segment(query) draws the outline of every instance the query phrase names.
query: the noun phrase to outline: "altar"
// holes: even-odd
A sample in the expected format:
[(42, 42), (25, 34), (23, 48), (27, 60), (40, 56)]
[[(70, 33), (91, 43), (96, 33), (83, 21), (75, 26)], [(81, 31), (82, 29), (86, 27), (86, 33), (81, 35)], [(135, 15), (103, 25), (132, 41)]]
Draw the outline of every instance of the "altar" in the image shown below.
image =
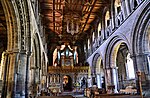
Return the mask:
[[(79, 89), (84, 89), (86, 86), (81, 85), (81, 83), (83, 79), (87, 80), (89, 67), (88, 65), (85, 65), (81, 63), (79, 65), (78, 58), (77, 46), (72, 46), (72, 47), (67, 43), (63, 44), (65, 45), (57, 46), (53, 54), (53, 65), (48, 67), (47, 83), (48, 88), (50, 91), (59, 93), (63, 92), (74, 91), (72, 90), (76, 89), (76, 84), (79, 84)], [(86, 84), (87, 81), (84, 81), (84, 85)]]
[[(88, 66), (68, 67), (69, 66), (65, 67), (60, 67), (50, 66), (48, 69), (48, 73), (49, 73), (47, 77), (48, 79), (47, 78), (48, 87), (50, 91), (55, 91), (55, 89), (57, 93), (60, 93), (66, 91), (74, 91), (72, 90), (76, 89), (76, 84), (78, 84), (79, 89), (81, 88), (81, 84), (83, 77), (86, 78), (87, 78), (88, 72), (89, 67)], [(67, 85), (68, 84), (70, 88), (67, 88), (65, 91), (65, 81)]]

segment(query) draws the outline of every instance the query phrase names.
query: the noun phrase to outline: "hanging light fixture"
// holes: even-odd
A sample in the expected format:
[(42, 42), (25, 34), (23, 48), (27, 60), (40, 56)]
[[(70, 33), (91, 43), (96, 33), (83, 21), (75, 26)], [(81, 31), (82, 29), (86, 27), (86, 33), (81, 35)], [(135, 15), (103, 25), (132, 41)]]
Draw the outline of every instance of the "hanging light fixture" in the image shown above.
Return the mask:
[(68, 19), (67, 22), (67, 32), (72, 34), (73, 36), (74, 34), (79, 32), (79, 24), (77, 20), (73, 19)]

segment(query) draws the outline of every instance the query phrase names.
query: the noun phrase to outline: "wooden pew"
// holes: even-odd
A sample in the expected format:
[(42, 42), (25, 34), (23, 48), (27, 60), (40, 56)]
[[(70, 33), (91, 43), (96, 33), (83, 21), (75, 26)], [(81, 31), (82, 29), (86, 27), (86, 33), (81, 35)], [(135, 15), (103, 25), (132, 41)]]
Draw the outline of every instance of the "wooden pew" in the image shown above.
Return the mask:
[(65, 95), (61, 96), (40, 96), (36, 98), (74, 98), (70, 95)]
[(130, 95), (116, 94), (99, 94), (101, 95), (97, 95), (93, 98), (141, 98), (141, 96), (137, 95)]

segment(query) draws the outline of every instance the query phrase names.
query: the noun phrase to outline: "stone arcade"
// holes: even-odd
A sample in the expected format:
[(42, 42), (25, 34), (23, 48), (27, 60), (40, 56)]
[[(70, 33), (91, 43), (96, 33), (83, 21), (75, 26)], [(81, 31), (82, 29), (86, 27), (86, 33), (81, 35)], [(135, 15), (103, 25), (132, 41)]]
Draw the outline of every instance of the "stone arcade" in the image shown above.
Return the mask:
[(35, 98), (39, 96), (62, 96), (69, 95), (77, 97), (76, 94), (88, 97), (106, 98), (108, 96), (111, 98), (119, 98), (116, 96), (128, 96), (128, 98), (136, 97), (139, 98), (141, 97), (150, 98), (150, 5), (150, 0), (0, 0), (0, 60), (1, 58), (0, 67), (0, 98)]

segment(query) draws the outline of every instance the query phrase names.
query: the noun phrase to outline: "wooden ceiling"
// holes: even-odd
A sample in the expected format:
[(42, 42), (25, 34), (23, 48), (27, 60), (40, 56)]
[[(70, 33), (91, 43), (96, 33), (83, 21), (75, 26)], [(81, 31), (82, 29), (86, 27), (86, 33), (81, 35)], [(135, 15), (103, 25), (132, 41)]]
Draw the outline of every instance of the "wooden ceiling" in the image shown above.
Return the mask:
[(6, 25), (6, 21), (4, 13), (3, 8), (0, 2), (0, 57), (2, 53), (5, 49), (6, 51), (7, 43), (7, 36)]
[[(40, 13), (42, 17), (42, 23), (45, 29), (46, 36), (46, 40), (49, 47), (49, 43), (54, 44), (60, 44), (64, 42), (75, 43), (78, 41), (82, 42), (86, 35), (88, 30), (90, 29), (93, 24), (92, 24), (100, 13), (102, 13), (102, 10), (106, 4), (107, 5), (110, 0), (39, 0), (40, 6)], [(0, 42), (4, 44), (0, 44), (0, 46), (4, 47), (8, 46), (7, 45), (6, 21), (2, 5), (0, 4)], [(74, 19), (78, 19), (79, 23), (79, 32), (76, 34), (72, 35), (67, 33), (66, 28), (66, 22), (67, 18), (72, 18), (72, 15)]]
[[(80, 38), (78, 37), (82, 35), (81, 34), (86, 32), (86, 31), (90, 29), (91, 25), (91, 24), (95, 19), (100, 12), (100, 8), (102, 8), (102, 6), (108, 3), (107, 0), (40, 0), (41, 16), (43, 16), (43, 23), (46, 30), (46, 34), (51, 34), (52, 32), (59, 36), (60, 38), (60, 39), (53, 36), (49, 39), (52, 39), (52, 42), (56, 42), (60, 41), (65, 42), (65, 41), (72, 42), (77, 41), (73, 39)], [(72, 18), (73, 16), (74, 20), (76, 18), (79, 23), (79, 31), (78, 33), (74, 35), (68, 34), (66, 29), (67, 27), (66, 22), (68, 18)]]

